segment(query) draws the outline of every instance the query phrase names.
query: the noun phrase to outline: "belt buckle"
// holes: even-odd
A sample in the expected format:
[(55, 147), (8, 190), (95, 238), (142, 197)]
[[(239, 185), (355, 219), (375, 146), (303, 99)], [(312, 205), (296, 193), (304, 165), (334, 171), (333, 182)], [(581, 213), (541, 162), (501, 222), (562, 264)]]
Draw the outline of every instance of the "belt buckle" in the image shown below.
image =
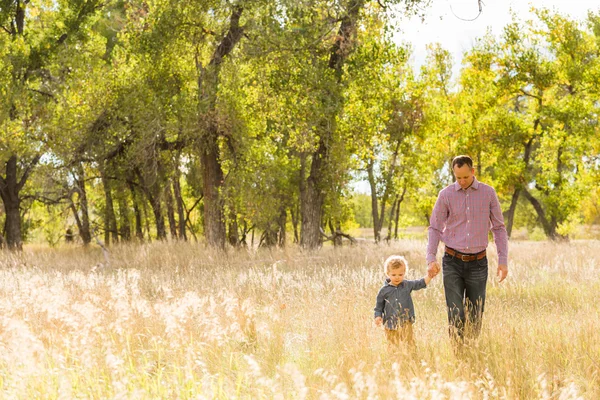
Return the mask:
[[(462, 253), (460, 257), (463, 262), (467, 262), (469, 261), (469, 257), (471, 257), (471, 256), (463, 254)], [(466, 256), (466, 260), (465, 258)]]

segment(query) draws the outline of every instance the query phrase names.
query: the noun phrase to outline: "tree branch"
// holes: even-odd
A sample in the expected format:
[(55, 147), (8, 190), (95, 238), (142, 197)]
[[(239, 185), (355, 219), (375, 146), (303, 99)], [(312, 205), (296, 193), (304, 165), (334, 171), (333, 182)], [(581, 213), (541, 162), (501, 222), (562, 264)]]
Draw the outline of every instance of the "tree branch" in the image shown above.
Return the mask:
[(224, 57), (228, 55), (233, 49), (242, 36), (243, 32), (243, 28), (239, 24), (242, 13), (244, 9), (239, 5), (234, 7), (230, 20), (229, 30), (215, 51), (209, 65), (220, 65)]
[(553, 238), (553, 230), (551, 225), (547, 218), (544, 210), (540, 202), (528, 191), (524, 186), (522, 190), (524, 195), (534, 208), (538, 216), (538, 220), (542, 225), (545, 232), (548, 237)]
[(204, 197), (203, 195), (199, 197), (189, 210), (188, 211), (184, 202), (183, 205), (185, 209), (186, 215), (185, 222), (187, 223), (189, 220), (190, 215), (193, 210), (200, 202), (203, 198)]
[(534, 98), (539, 100), (543, 100), (542, 99), (541, 97), (530, 93), (521, 88), (520, 91), (522, 93), (526, 96)]
[(30, 173), (32, 169), (39, 161), (41, 157), (40, 153), (34, 157), (34, 158), (29, 164), (26, 168), (21, 179), (17, 185), (17, 191), (20, 191), (26, 182)]
[(58, 101), (53, 94), (45, 92), (40, 90), (29, 88), (27, 89), (31, 91), (40, 94), (44, 96), (49, 97), (57, 104), (58, 104)]
[(321, 227), (319, 229), (322, 236), (328, 240), (326, 241), (335, 241), (336, 238), (340, 236), (343, 237), (347, 238), (352, 244), (356, 243), (356, 239), (349, 235), (340, 231), (335, 231), (332, 236), (328, 236)]
[(21, 197), (22, 200), (30, 199), (32, 200), (39, 201), (46, 205), (55, 205), (59, 204), (64, 200), (69, 200), (68, 196), (63, 194), (58, 197), (54, 198), (45, 196), (46, 195), (38, 194), (33, 194), (31, 195), (26, 195)]

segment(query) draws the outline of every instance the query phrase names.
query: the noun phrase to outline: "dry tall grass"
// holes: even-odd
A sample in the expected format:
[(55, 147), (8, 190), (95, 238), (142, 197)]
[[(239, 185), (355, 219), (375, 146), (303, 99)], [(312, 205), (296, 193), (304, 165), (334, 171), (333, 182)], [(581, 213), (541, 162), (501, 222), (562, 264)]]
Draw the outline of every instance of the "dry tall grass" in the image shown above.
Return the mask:
[(415, 278), (425, 274), (424, 242), (407, 241), (388, 246), (371, 246), (336, 249), (330, 248), (311, 254), (295, 249), (252, 252), (211, 253), (194, 244), (157, 244), (112, 248), (110, 266), (97, 265), (104, 260), (99, 250), (74, 248), (25, 250), (21, 255), (0, 253), (0, 390), (2, 398), (253, 398), (424, 398), (600, 399), (600, 243), (511, 243), (510, 276), (502, 285), (495, 281), (496, 256), (492, 254), (483, 334), (469, 351), (455, 355), (448, 339), (441, 274), (427, 289), (415, 293), (417, 354), (387, 353), (383, 332), (371, 323), (375, 296), (383, 280), (381, 262), (392, 253), (405, 254), (412, 268), (408, 275)]

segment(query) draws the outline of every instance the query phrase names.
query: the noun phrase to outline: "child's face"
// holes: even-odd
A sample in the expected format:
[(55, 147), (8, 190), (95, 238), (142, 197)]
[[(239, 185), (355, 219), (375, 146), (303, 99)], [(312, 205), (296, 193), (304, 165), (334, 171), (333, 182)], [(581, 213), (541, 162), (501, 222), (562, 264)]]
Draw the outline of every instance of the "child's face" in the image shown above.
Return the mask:
[(387, 274), (390, 279), (390, 283), (395, 286), (397, 286), (403, 281), (405, 274), (405, 267), (399, 267), (401, 268), (388, 269), (388, 270)]

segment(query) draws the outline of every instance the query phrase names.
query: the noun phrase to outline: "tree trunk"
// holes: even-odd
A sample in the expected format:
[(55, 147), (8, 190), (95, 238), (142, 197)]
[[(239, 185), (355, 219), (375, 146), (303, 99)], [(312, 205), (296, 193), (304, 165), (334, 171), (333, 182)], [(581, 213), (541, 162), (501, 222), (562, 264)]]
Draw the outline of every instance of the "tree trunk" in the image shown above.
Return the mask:
[(155, 220), (156, 230), (158, 240), (165, 240), (167, 236), (163, 213), (160, 198), (157, 196), (151, 196), (149, 200), (151, 205)]
[(504, 213), (504, 217), (506, 221), (506, 228), (509, 239), (511, 237), (514, 220), (517, 205), (521, 190), (522, 189), (518, 188), (513, 192), (510, 205), (508, 210)]
[(118, 233), (116, 223), (116, 218), (115, 214), (111, 188), (110, 181), (106, 175), (106, 172), (103, 168), (100, 172), (105, 195), (105, 214), (104, 218), (105, 232), (105, 245), (108, 246), (110, 245), (111, 237), (114, 244), (118, 242)]
[(380, 225), (379, 216), (377, 191), (376, 182), (374, 174), (374, 160), (369, 160), (367, 165), (368, 179), (370, 185), (371, 193), (371, 199), (373, 226), (374, 239), (377, 244), (380, 240)]
[(79, 208), (74, 203), (71, 195), (69, 199), (71, 211), (73, 212), (73, 216), (77, 225), (77, 229), (84, 246), (88, 246), (92, 241), (92, 234), (90, 230), (90, 219), (88, 209), (87, 192), (85, 182), (85, 173), (82, 165), (79, 163), (74, 174), (75, 185), (74, 192), (77, 193)]
[(273, 230), (270, 226), (262, 233), (259, 243), (259, 247), (262, 248), (271, 248), (277, 245), (278, 240), (277, 235), (277, 231)]
[(228, 241), (230, 245), (234, 247), (238, 247), (240, 243), (239, 238), (238, 226), (237, 219), (237, 214), (234, 210), (230, 210), (230, 214), (228, 230)]
[[(515, 190), (511, 199), (511, 203), (509, 209), (505, 212), (504, 216), (506, 221), (507, 221), (506, 225), (507, 233), (509, 238), (511, 237), (515, 214), (518, 203), (519, 198), (523, 187), (522, 182), (518, 182), (516, 186)], [(533, 145), (534, 137), (531, 137), (527, 142), (524, 147), (524, 156), (523, 160), (525, 165), (525, 172), (528, 169)], [(538, 127), (540, 124), (540, 120), (536, 119), (534, 123), (534, 132), (536, 132)], [(524, 180), (523, 176), (520, 176), (519, 179)]]
[(395, 220), (395, 239), (398, 239), (398, 228), (400, 212), (400, 208), (403, 201), (404, 201), (407, 190), (407, 185), (405, 182), (402, 193), (398, 199), (397, 202)]
[[(223, 201), (221, 194), (221, 188), (223, 181), (223, 173), (218, 152), (218, 144), (215, 138), (213, 143), (209, 144), (209, 147), (204, 149), (201, 159), (203, 168), (204, 217), (204, 232), (208, 245), (215, 248), (224, 249), (225, 243), (225, 228)], [(216, 131), (212, 133), (216, 136)]]
[(175, 169), (175, 177), (173, 181), (173, 189), (177, 208), (179, 228), (179, 239), (187, 241), (186, 228), (186, 217), (184, 205), (182, 195), (180, 182), (180, 178), (181, 174), (179, 168), (179, 159), (177, 159), (177, 163)]
[[(161, 190), (157, 176), (152, 177), (153, 181), (151, 185), (149, 185), (141, 171), (136, 169), (136, 173), (140, 182), (141, 187), (151, 206), (153, 214), (154, 214), (157, 238), (158, 240), (162, 240), (166, 239), (166, 230), (162, 208), (161, 201)], [(150, 232), (148, 220), (148, 214), (145, 207), (145, 201), (144, 203), (144, 207), (146, 219), (146, 223), (148, 227), (148, 235), (150, 238)], [(160, 171), (160, 164), (155, 168)]]
[(386, 237), (386, 242), (390, 242), (390, 241), (392, 237), (392, 227), (394, 222), (394, 218), (396, 211), (396, 207), (399, 206), (398, 195), (396, 195), (392, 203), (392, 207), (390, 211), (390, 213), (388, 225), (388, 231)]
[(398, 239), (399, 220), (401, 203), (402, 203), (407, 189), (405, 185), (403, 192), (403, 193), (397, 201), (397, 204), (395, 212), (395, 218), (394, 235), (394, 239)]
[(119, 232), (122, 240), (127, 242), (131, 240), (131, 232), (130, 215), (126, 192), (124, 191), (118, 194), (119, 219), (120, 225)]
[[(73, 214), (76, 224), (77, 225), (80, 237), (83, 229), (81, 219), (78, 212), (77, 208), (74, 203), (71, 198), (69, 206)], [(86, 244), (84, 243), (84, 245), (88, 245)]]
[(85, 171), (82, 164), (78, 163), (76, 170), (76, 176), (75, 178), (76, 190), (78, 194), (79, 212), (81, 213), (81, 217), (79, 218), (77, 209), (73, 206), (72, 210), (75, 216), (80, 236), (84, 246), (88, 246), (91, 242), (92, 237), (90, 227), (89, 212), (86, 187), (85, 178)]
[(135, 224), (135, 230), (136, 236), (138, 240), (143, 241), (143, 234), (142, 217), (138, 203), (138, 197), (136, 193), (135, 187), (132, 181), (128, 180), (128, 185), (131, 193), (134, 212)]
[(299, 212), (296, 207), (295, 205), (291, 207), (290, 208), (290, 213), (292, 221), (293, 228), (294, 234), (294, 243), (299, 243), (299, 238), (298, 227), (299, 223), (298, 216)]
[(565, 239), (565, 236), (559, 235), (556, 231), (557, 227), (557, 223), (555, 219), (548, 220), (541, 204), (536, 198), (531, 195), (527, 189), (523, 189), (522, 191), (526, 199), (527, 198), (534, 208), (538, 216), (539, 221), (542, 225), (544, 231), (547, 237), (552, 240), (558, 240)]
[[(150, 220), (149, 213), (147, 207), (147, 202), (143, 200), (141, 200), (142, 207), (143, 211), (143, 220), (145, 225), (146, 233), (149, 242), (153, 241), (152, 240), (150, 224)], [(163, 227), (164, 225), (164, 220), (163, 222)]]
[(22, 250), (20, 211), (20, 202), (17, 175), (17, 157), (12, 155), (5, 164), (5, 177), (0, 177), (0, 195), (4, 204), (5, 218), (4, 232), (7, 238), (5, 238), (8, 249), (15, 250)]
[(395, 213), (394, 232), (394, 239), (397, 240), (398, 238), (399, 221), (400, 211), (401, 200), (398, 199), (396, 208)]
[(282, 207), (282, 208), (278, 222), (279, 227), (278, 238), (278, 243), (279, 247), (285, 247), (286, 241), (286, 234), (287, 216), (287, 212), (285, 207)]
[(5, 211), (5, 229), (7, 248), (13, 250), (22, 250), (21, 228), (20, 211), (20, 199), (16, 198), (14, 202), (12, 200), (4, 201)]
[(338, 220), (336, 220), (335, 225), (335, 229), (333, 242), (335, 247), (342, 246), (343, 244), (343, 239), (341, 226), (341, 222)]
[(177, 231), (177, 225), (175, 219), (175, 212), (173, 204), (173, 197), (171, 189), (171, 186), (168, 182), (165, 186), (165, 199), (167, 211), (167, 215), (171, 237), (173, 239), (177, 239), (178, 236)]
[(310, 249), (315, 249), (322, 246), (321, 227), (321, 221), (323, 205), (325, 197), (325, 191), (323, 187), (323, 178), (326, 161), (325, 160), (329, 155), (328, 147), (325, 141), (327, 135), (324, 133), (320, 138), (318, 150), (313, 156), (311, 167), (311, 171), (306, 183), (301, 190), (301, 246)]
[(216, 103), (219, 83), (220, 67), (225, 57), (230, 54), (241, 38), (244, 30), (239, 23), (244, 8), (239, 5), (233, 7), (230, 19), (229, 29), (213, 53), (210, 63), (206, 68), (202, 66), (197, 55), (196, 65), (199, 73), (198, 78), (198, 85), (200, 113), (206, 123), (202, 142), (201, 159), (203, 174), (204, 206), (204, 226), (206, 239), (209, 246), (224, 249), (225, 245), (226, 233), (224, 215), (224, 205), (221, 193), (221, 188), (223, 184), (223, 173), (221, 165), (219, 145), (219, 128), (216, 113)]
[(0, 176), (0, 196), (3, 202), (6, 215), (4, 228), (6, 245), (10, 250), (22, 250), (22, 236), (21, 225), (20, 206), (21, 202), (20, 195), (20, 191), (25, 184), (29, 176), (31, 170), (38, 162), (41, 156), (35, 156), (26, 168), (20, 180), (18, 177), (18, 159), (16, 155), (11, 155), (5, 163), (5, 176)]
[(304, 248), (314, 249), (322, 246), (321, 227), (321, 220), (325, 196), (326, 178), (330, 165), (330, 146), (333, 142), (336, 129), (336, 119), (342, 107), (343, 98), (342, 93), (342, 78), (344, 64), (353, 48), (360, 14), (365, 4), (365, 0), (350, 0), (347, 6), (345, 15), (342, 19), (335, 41), (329, 52), (329, 61), (328, 66), (335, 74), (335, 86), (331, 89), (327, 98), (323, 99), (324, 105), (329, 109), (333, 104), (333, 109), (327, 119), (322, 123), (318, 147), (312, 157), (311, 170), (301, 197), (301, 213), (302, 217), (301, 244)]

